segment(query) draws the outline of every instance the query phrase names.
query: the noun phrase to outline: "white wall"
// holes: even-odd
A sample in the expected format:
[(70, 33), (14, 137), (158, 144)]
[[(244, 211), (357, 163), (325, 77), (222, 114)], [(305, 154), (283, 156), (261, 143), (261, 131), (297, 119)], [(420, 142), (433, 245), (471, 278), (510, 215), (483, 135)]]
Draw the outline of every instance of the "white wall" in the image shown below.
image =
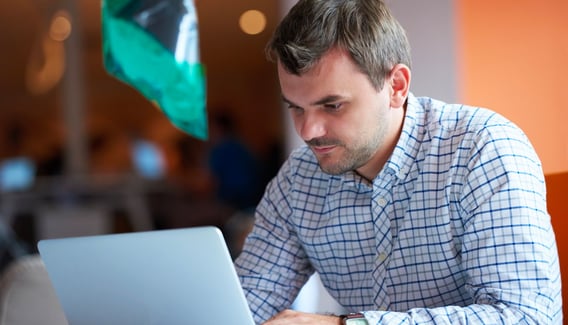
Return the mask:
[(407, 32), (412, 52), (412, 73), (411, 90), (415, 95), (432, 97), (449, 102), (456, 102), (458, 98), (458, 89), (457, 52), (456, 40), (457, 36), (454, 12), (454, 0), (386, 0), (393, 13)]

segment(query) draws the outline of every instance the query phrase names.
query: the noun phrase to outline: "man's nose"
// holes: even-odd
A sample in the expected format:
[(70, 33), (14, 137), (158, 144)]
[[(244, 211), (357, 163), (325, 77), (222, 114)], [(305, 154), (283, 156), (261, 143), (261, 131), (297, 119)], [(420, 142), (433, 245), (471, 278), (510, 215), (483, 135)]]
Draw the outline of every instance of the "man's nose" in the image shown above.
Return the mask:
[(307, 141), (324, 136), (326, 132), (325, 129), (326, 129), (325, 124), (326, 126), (325, 119), (321, 115), (315, 112), (308, 113), (304, 113), (303, 117), (297, 128), (298, 133), (303, 140)]

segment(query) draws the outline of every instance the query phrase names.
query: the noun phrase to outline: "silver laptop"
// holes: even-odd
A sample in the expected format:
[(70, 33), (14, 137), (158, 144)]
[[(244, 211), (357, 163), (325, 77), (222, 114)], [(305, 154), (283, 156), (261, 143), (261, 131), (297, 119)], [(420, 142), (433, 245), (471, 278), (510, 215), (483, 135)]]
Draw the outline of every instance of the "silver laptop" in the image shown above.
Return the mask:
[(69, 324), (76, 325), (103, 324), (108, 325), (175, 324), (254, 324), (253, 320), (228, 250), (227, 246), (219, 229), (211, 226), (70, 238), (41, 240), (38, 244), (39, 251)]

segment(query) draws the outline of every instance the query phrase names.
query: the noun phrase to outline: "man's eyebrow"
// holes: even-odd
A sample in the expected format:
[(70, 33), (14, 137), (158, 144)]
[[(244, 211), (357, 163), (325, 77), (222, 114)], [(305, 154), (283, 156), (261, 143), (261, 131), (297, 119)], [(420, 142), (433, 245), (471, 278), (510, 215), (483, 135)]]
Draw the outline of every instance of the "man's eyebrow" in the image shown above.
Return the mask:
[[(343, 96), (337, 95), (328, 95), (310, 104), (311, 106), (315, 106), (324, 105), (329, 103), (338, 101), (339, 100), (344, 98)], [(285, 103), (290, 105), (293, 106), (300, 106), (288, 99), (283, 95), (281, 95), (282, 99)]]
[(342, 96), (338, 95), (328, 95), (324, 97), (310, 104), (315, 106), (327, 104), (333, 102), (335, 102), (343, 98)]
[(281, 95), (281, 97), (283, 102), (292, 106), (299, 106), (297, 105), (291, 101), (287, 99), (284, 95)]

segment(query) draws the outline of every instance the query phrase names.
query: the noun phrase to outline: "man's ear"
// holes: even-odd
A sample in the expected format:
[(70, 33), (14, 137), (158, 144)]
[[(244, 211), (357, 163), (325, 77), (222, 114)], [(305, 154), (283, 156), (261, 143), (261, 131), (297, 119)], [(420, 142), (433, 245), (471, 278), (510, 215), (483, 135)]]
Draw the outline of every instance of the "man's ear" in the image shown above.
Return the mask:
[(390, 73), (388, 82), (391, 88), (391, 107), (398, 108), (402, 107), (405, 103), (409, 92), (409, 88), (411, 79), (411, 72), (408, 66), (402, 64), (398, 64), (393, 67)]

